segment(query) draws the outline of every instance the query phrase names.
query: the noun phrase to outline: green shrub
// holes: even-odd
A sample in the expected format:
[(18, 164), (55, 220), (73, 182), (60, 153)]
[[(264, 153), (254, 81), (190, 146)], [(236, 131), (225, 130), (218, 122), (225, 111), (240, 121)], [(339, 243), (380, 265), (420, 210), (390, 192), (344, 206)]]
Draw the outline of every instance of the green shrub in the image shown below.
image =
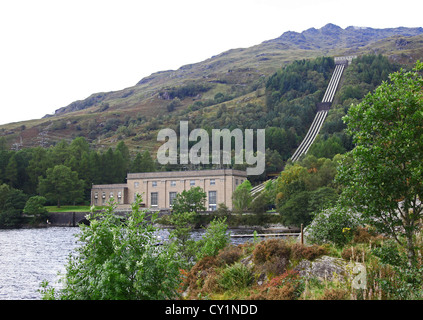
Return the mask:
[(207, 228), (205, 233), (202, 239), (198, 241), (198, 249), (196, 257), (197, 261), (206, 256), (216, 256), (220, 250), (224, 248), (230, 241), (229, 237), (227, 233), (228, 226), (226, 223), (226, 218), (215, 218), (210, 224)]
[(253, 275), (250, 269), (243, 264), (238, 262), (223, 270), (221, 275), (217, 282), (223, 289), (228, 290), (236, 290), (245, 288), (251, 285), (253, 281)]
[(169, 237), (178, 248), (179, 253), (183, 259), (186, 267), (191, 266), (195, 257), (197, 248), (196, 245), (196, 241), (191, 238), (191, 233), (193, 229), (193, 225), (195, 218), (196, 212), (186, 212), (180, 213), (174, 212), (162, 221), (168, 220), (166, 222), (173, 226), (170, 232)]
[(44, 205), (47, 201), (45, 197), (39, 196), (34, 196), (30, 198), (29, 198), (23, 210), (23, 211), (26, 215), (31, 216), (33, 222), (39, 222), (43, 221), (47, 218), (48, 212)]
[(160, 246), (156, 246), (155, 228), (153, 224), (155, 217), (151, 217), (150, 222), (146, 218), (146, 212), (140, 210), (141, 197), (137, 197), (137, 201), (133, 205), (132, 212), (124, 219), (114, 213), (114, 207), (110, 206), (103, 212), (96, 214), (91, 218), (89, 226), (82, 225), (78, 237), (81, 246), (77, 248), (77, 254), (71, 255), (67, 263), (63, 289), (56, 291), (43, 284), (42, 294), (44, 299), (78, 300), (134, 300), (169, 299), (176, 298), (181, 281), (180, 268), (180, 262), (174, 248), (166, 244)]
[(409, 300), (416, 299), (421, 300), (423, 297), (423, 280), (422, 276), (423, 272), (423, 265), (419, 263), (409, 266), (407, 262), (408, 260), (405, 251), (393, 240), (389, 240), (384, 242), (383, 246), (372, 249), (372, 253), (378, 258), (383, 266), (388, 266), (392, 271), (391, 273), (376, 280), (380, 286), (383, 292), (387, 294), (390, 299)]
[(339, 207), (334, 207), (322, 211), (317, 214), (307, 229), (307, 237), (309, 241), (316, 244), (331, 243), (338, 247), (342, 247), (352, 240), (354, 232), (362, 223), (362, 222), (358, 214), (354, 213), (349, 210)]

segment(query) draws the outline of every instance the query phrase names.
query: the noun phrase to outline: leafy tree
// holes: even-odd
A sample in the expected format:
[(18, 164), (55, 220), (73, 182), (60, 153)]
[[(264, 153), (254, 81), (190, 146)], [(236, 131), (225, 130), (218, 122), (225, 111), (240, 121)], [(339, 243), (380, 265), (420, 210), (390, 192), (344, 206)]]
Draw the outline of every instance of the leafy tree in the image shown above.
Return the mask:
[(312, 221), (313, 214), (334, 205), (338, 199), (338, 195), (334, 189), (329, 187), (322, 187), (314, 191), (303, 191), (293, 194), (279, 209), (282, 218), (281, 219), (282, 223), (289, 225), (293, 225), (298, 227), (302, 224), (307, 225)]
[(154, 161), (151, 156), (148, 150), (147, 150), (142, 153), (141, 169), (142, 170), (138, 172), (152, 172), (156, 171), (156, 169)]
[(230, 241), (229, 236), (227, 232), (228, 225), (226, 223), (226, 217), (221, 218), (214, 218), (213, 220), (207, 228), (205, 233), (202, 239), (198, 241), (198, 246), (199, 248), (196, 255), (197, 261), (201, 259), (206, 256), (216, 256), (218, 252), (226, 246)]
[(197, 213), (201, 211), (205, 211), (206, 209), (204, 205), (206, 200), (206, 194), (201, 187), (194, 187), (190, 189), (182, 191), (182, 192), (177, 194), (174, 200), (172, 208), (172, 213), (180, 213), (193, 212)]
[(187, 267), (192, 266), (197, 251), (196, 242), (191, 236), (191, 233), (193, 229), (193, 225), (195, 221), (196, 213), (192, 211), (193, 212), (182, 212), (180, 213), (174, 212), (169, 216), (168, 221), (173, 228), (170, 232), (169, 237), (179, 249), (179, 251), (183, 258), (184, 263)]
[(268, 173), (272, 173), (279, 172), (282, 170), (283, 166), (283, 160), (279, 153), (275, 150), (266, 149), (265, 160), (266, 158), (266, 163), (265, 172)]
[(321, 244), (328, 243), (332, 243), (338, 247), (342, 247), (352, 240), (352, 236), (354, 232), (359, 226), (363, 225), (363, 221), (360, 214), (339, 206), (335, 206), (321, 211), (316, 214), (315, 215), (311, 224), (307, 227), (306, 232), (307, 239), (313, 243)]
[(249, 180), (246, 180), (238, 186), (235, 190), (232, 195), (233, 206), (234, 206), (235, 211), (241, 212), (248, 210), (250, 207), (252, 200), (251, 192), (252, 186)]
[(123, 160), (122, 164), (121, 165), (123, 173), (124, 171), (125, 178), (128, 171), (129, 171), (130, 163), (130, 154), (129, 149), (123, 141), (121, 141), (117, 144), (116, 149), (116, 151), (119, 151), (122, 156)]
[(141, 172), (142, 172), (142, 156), (140, 152), (137, 152), (137, 153), (134, 159), (131, 164), (130, 172), (134, 173)]
[(305, 179), (308, 173), (306, 168), (301, 166), (299, 163), (294, 163), (296, 164), (290, 166), (288, 165), (278, 178), (276, 184), (276, 203), (279, 207), (293, 195), (293, 194), (304, 191), (306, 190)]
[(305, 225), (309, 224), (312, 219), (312, 213), (334, 204), (339, 196), (334, 182), (334, 178), (336, 174), (336, 162), (337, 156), (332, 160), (324, 158), (317, 158), (311, 155), (307, 155), (301, 162), (297, 162), (293, 165), (287, 165), (276, 181), (274, 185), (276, 197), (276, 203), (277, 209), (281, 216), (282, 223), (290, 224), (300, 226), (301, 223)]
[(102, 179), (102, 172), (101, 167), (102, 169), (101, 162), (101, 157), (99, 153), (97, 152), (91, 152), (89, 155), (89, 171), (91, 179), (92, 184), (101, 184), (103, 180)]
[(113, 161), (112, 172), (114, 173), (113, 182), (124, 182), (128, 171), (127, 162), (124, 158), (120, 150), (116, 149), (114, 152), (113, 157)]
[(362, 213), (369, 223), (375, 226), (379, 231), (392, 235), (399, 244), (407, 249), (409, 265), (413, 265), (416, 259), (415, 250), (414, 234), (420, 227), (419, 222), (422, 217), (423, 207), (420, 202), (420, 198), (423, 193), (423, 149), (421, 143), (423, 139), (423, 79), (420, 73), (423, 68), (423, 63), (417, 62), (415, 68), (411, 71), (402, 70), (390, 75), (390, 81), (382, 83), (373, 93), (369, 93), (360, 104), (350, 107), (348, 115), (344, 118), (356, 146), (344, 159), (338, 173), (338, 180), (344, 187), (342, 195), (343, 203)]
[(32, 217), (33, 222), (39, 222), (44, 221), (47, 217), (48, 212), (46, 208), (44, 206), (46, 202), (47, 201), (45, 197), (39, 196), (34, 196), (30, 198), (29, 198), (23, 210), (24, 213)]
[(312, 219), (311, 214), (308, 209), (309, 205), (310, 192), (306, 191), (302, 191), (294, 194), (285, 202), (277, 209), (281, 215), (281, 222), (285, 225), (291, 225), (299, 227), (302, 223), (306, 225), (310, 223)]
[(70, 152), (69, 149), (69, 143), (65, 140), (61, 140), (53, 147), (48, 150), (48, 155), (50, 160), (52, 164), (52, 166), (66, 163), (69, 157)]
[(315, 142), (312, 144), (308, 153), (313, 155), (319, 158), (333, 158), (337, 154), (342, 154), (346, 152), (346, 150), (343, 146), (340, 138), (334, 135), (325, 139), (323, 139), (322, 136), (318, 136)]
[(114, 153), (112, 147), (108, 148), (106, 152), (101, 154), (100, 156), (101, 166), (100, 168), (102, 168), (101, 172), (101, 176), (102, 178), (101, 183), (108, 184), (114, 183), (116, 178), (116, 171), (113, 170), (119, 165), (115, 162), (115, 160)]
[(70, 143), (69, 148), (70, 154), (74, 155), (77, 159), (81, 159), (83, 154), (89, 152), (90, 150), (89, 144), (88, 143), (84, 137), (77, 137)]
[(173, 299), (178, 297), (177, 290), (182, 280), (179, 271), (181, 264), (174, 246), (164, 243), (158, 247), (155, 234), (156, 230), (153, 224), (156, 219), (154, 214), (149, 220), (145, 211), (140, 210), (141, 197), (139, 195), (132, 207), (132, 210), (124, 220), (114, 212), (115, 207), (113, 203), (102, 212), (93, 214), (89, 219), (90, 225), (81, 225), (81, 229), (78, 235), (78, 240), (81, 244), (69, 258), (64, 279), (64, 287), (56, 291), (44, 282), (42, 293), (44, 299), (78, 300), (156, 300)]
[(31, 194), (35, 194), (37, 189), (40, 176), (45, 177), (46, 170), (50, 167), (48, 152), (47, 149), (40, 147), (32, 148), (32, 154), (27, 169), (28, 179), (30, 183), (31, 187)]
[(40, 178), (39, 183), (38, 190), (41, 195), (45, 196), (48, 201), (57, 203), (58, 208), (63, 203), (74, 203), (82, 200), (84, 181), (78, 178), (77, 172), (72, 171), (69, 167), (62, 165), (57, 165), (52, 168), (47, 169), (46, 178)]
[(29, 181), (29, 177), (27, 172), (27, 168), (29, 164), (29, 162), (32, 156), (32, 153), (30, 149), (24, 148), (24, 149), (17, 151), (14, 155), (16, 160), (17, 168), (17, 177), (15, 189), (16, 188), (24, 191), (24, 193), (29, 194), (31, 191), (32, 187)]
[(308, 206), (309, 212), (315, 213), (335, 205), (339, 197), (339, 196), (335, 189), (326, 186), (310, 192), (310, 196)]
[(6, 184), (2, 184), (0, 187), (0, 228), (6, 228), (15, 227), (19, 225), (23, 222), (22, 212), (28, 197), (21, 190), (15, 189)]
[(16, 158), (14, 153), (10, 158), (5, 170), (5, 178), (9, 185), (13, 187), (16, 187), (18, 182), (18, 171)]
[[(258, 214), (262, 214), (266, 212), (269, 208), (273, 202), (271, 198), (272, 195), (268, 190), (264, 189), (257, 195), (254, 198), (251, 202), (250, 208), (253, 213)], [(259, 217), (262, 218), (264, 217)]]

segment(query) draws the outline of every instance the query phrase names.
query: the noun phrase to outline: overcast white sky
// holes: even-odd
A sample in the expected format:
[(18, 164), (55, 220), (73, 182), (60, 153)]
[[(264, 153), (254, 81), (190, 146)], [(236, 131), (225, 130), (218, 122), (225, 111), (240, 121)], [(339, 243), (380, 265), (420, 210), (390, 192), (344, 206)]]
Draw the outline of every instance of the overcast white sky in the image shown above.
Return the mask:
[(288, 30), (300, 32), (311, 27), (320, 28), (329, 22), (344, 28), (352, 25), (379, 28), (404, 26), (409, 27), (423, 27), (422, 13), (423, 5), (421, 0), (381, 1), (357, 0), (353, 1), (333, 0), (298, 0), (294, 1), (272, 0), (160, 0), (149, 1), (139, 0), (0, 0), (0, 124), (39, 118), (73, 102), (88, 97), (91, 93), (119, 90), (134, 85), (142, 78), (158, 71), (176, 69), (186, 64), (199, 62), (230, 49), (252, 46), (277, 37)]

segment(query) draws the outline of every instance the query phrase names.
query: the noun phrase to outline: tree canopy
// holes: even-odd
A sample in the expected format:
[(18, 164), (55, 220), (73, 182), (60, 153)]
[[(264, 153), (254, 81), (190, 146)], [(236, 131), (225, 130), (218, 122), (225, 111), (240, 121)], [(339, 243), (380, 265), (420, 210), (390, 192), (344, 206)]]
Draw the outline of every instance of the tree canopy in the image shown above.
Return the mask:
[(78, 178), (77, 172), (73, 171), (68, 167), (63, 165), (58, 165), (53, 168), (49, 168), (46, 174), (46, 178), (41, 178), (39, 182), (39, 193), (51, 201), (57, 201), (57, 207), (60, 207), (61, 204), (65, 202), (70, 204), (81, 201), (83, 194), (83, 187), (84, 181)]
[(423, 69), (423, 63), (417, 62), (415, 68), (410, 71), (403, 70), (390, 74), (390, 82), (384, 82), (373, 92), (368, 94), (360, 104), (350, 107), (348, 114), (344, 119), (348, 127), (347, 131), (352, 135), (356, 147), (344, 157), (338, 173), (338, 180), (344, 187), (342, 195), (343, 202), (363, 214), (371, 224), (378, 228), (382, 232), (390, 234), (402, 245), (407, 248), (410, 265), (415, 259), (413, 236), (418, 227), (423, 211), (420, 198), (423, 193), (423, 150), (422, 146), (423, 136), (423, 79), (421, 73)]
[(182, 191), (182, 192), (177, 194), (174, 200), (172, 208), (174, 213), (178, 213), (193, 212), (198, 213), (201, 211), (205, 211), (206, 209), (204, 205), (206, 200), (206, 194), (201, 187), (194, 187), (190, 189)]

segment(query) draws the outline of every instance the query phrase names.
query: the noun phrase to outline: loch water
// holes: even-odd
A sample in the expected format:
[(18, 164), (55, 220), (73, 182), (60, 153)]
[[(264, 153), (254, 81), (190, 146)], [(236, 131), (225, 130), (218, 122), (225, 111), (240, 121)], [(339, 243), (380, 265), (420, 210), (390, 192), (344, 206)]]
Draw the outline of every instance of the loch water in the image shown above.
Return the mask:
[[(81, 230), (77, 227), (48, 227), (46, 228), (22, 229), (0, 229), (0, 300), (37, 300), (41, 299), (41, 295), (38, 291), (42, 282), (45, 280), (52, 286), (59, 289), (61, 285), (59, 272), (63, 274), (68, 260), (69, 254), (73, 253), (76, 247), (80, 245), (77, 241), (77, 233)], [(169, 233), (165, 228), (158, 231), (158, 241), (166, 241)], [(204, 231), (203, 229), (194, 231), (192, 237), (197, 240), (201, 238)], [(251, 240), (248, 238), (232, 238), (232, 243), (237, 244)], [(244, 229), (243, 232), (249, 232)]]

